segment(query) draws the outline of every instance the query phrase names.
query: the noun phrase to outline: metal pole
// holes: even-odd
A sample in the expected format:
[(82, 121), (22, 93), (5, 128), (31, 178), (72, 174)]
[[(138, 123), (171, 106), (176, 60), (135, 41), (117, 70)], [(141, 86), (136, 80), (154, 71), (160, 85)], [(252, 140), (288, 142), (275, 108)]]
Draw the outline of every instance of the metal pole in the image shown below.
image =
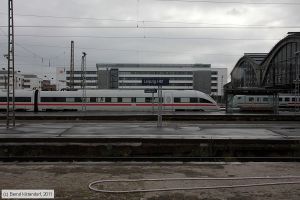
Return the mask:
[(299, 100), (300, 84), (300, 66), (299, 61), (300, 63), (299, 55), (300, 57), (300, 51), (296, 51), (298, 52), (295, 52), (295, 57), (296, 55), (295, 59), (296, 63), (295, 62), (296, 71), (295, 88), (295, 112), (299, 112), (299, 108), (300, 104), (299, 105), (300, 101), (299, 103), (300, 99)]
[(160, 127), (158, 128), (162, 127), (162, 112), (161, 114), (162, 110), (162, 86), (158, 86), (158, 116), (157, 127)]
[[(14, 128), (15, 125), (15, 88), (14, 59), (14, 29), (13, 8), (13, 0), (8, 0), (8, 51), (7, 58), (8, 62), (7, 77), (7, 120), (6, 127), (9, 128), (10, 126), (10, 122), (11, 120)], [(10, 88), (10, 83), (12, 84), (12, 88)]]
[(86, 111), (86, 55), (87, 55), (84, 51), (83, 53), (81, 63), (81, 75), (82, 81), (81, 79), (82, 83), (81, 85), (82, 91), (82, 111)]
[(72, 91), (74, 88), (74, 41), (71, 41), (71, 49), (70, 64), (70, 80), (69, 84), (70, 84), (69, 86)]

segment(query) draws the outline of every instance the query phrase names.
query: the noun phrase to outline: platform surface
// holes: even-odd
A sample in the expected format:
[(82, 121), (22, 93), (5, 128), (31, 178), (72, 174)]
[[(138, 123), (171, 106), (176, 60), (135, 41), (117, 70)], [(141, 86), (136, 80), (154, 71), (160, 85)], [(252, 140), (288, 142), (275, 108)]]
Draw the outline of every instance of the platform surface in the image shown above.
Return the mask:
[(43, 122), (39, 123), (21, 122), (17, 123), (15, 128), (7, 129), (3, 121), (0, 125), (0, 138), (73, 138), (126, 138), (177, 139), (259, 139), (270, 139), (279, 140), (300, 139), (300, 124), (296, 123), (280, 122), (268, 123), (264, 124), (250, 123), (231, 123), (217, 124), (211, 123), (209, 124), (164, 122), (163, 127), (158, 128), (155, 122), (141, 122), (131, 123), (133, 122), (121, 123), (86, 123), (80, 122), (76, 123), (64, 122)]

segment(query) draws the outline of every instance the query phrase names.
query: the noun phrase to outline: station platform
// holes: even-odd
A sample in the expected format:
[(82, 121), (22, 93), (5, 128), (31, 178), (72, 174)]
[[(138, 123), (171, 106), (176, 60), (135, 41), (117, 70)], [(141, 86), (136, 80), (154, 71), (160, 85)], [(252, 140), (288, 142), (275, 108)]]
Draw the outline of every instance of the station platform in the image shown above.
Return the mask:
[(141, 122), (131, 123), (79, 123), (57, 122), (53, 123), (49, 122), (39, 123), (20, 122), (13, 128), (8, 129), (2, 124), (0, 128), (0, 160), (7, 161), (25, 161), (29, 160), (46, 161), (150, 161), (221, 161), (227, 160), (236, 161), (300, 161), (300, 125), (296, 123), (248, 123), (244, 124), (238, 123), (209, 124), (187, 123), (164, 123), (162, 128), (158, 128), (154, 122), (150, 123)]
[[(91, 111), (81, 112), (83, 111), (73, 112), (67, 112), (62, 111), (58, 112), (15, 112), (16, 120), (26, 120), (30, 121), (49, 120), (70, 120), (68, 121), (80, 120), (91, 121), (89, 120), (106, 121), (117, 121), (121, 122), (128, 121), (153, 121), (157, 120), (157, 112), (117, 112)], [(251, 113), (225, 113), (225, 111), (213, 112), (180, 112), (162, 111), (163, 120), (168, 121), (300, 121), (300, 112), (281, 112), (277, 114), (267, 113), (261, 113), (257, 112)], [(6, 120), (6, 113), (1, 112), (0, 115), (0, 120)]]
[(111, 123), (63, 122), (51, 122), (31, 123), (22, 121), (24, 122), (17, 123), (15, 128), (6, 128), (5, 124), (0, 125), (0, 139), (15, 138), (15, 139), (24, 138), (99, 138), (112, 138), (119, 139), (123, 138), (142, 139), (206, 139), (214, 140), (223, 139), (235, 139), (246, 140), (251, 139), (260, 140), (264, 139), (273, 140), (287, 140), (300, 139), (300, 124), (296, 123), (248, 123), (210, 123), (184, 123), (164, 122), (162, 127), (157, 127), (156, 122), (147, 123), (143, 122)]

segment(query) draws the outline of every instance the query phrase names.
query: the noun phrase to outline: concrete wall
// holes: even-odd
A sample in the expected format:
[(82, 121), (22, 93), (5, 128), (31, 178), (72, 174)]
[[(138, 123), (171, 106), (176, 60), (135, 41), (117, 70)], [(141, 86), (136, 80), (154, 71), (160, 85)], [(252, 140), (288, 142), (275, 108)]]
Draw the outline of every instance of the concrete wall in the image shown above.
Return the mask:
[(207, 94), (210, 94), (211, 92), (211, 71), (195, 71), (193, 75), (193, 89), (196, 90), (203, 92)]
[(101, 89), (109, 89), (110, 87), (110, 70), (99, 70), (98, 73), (98, 88)]

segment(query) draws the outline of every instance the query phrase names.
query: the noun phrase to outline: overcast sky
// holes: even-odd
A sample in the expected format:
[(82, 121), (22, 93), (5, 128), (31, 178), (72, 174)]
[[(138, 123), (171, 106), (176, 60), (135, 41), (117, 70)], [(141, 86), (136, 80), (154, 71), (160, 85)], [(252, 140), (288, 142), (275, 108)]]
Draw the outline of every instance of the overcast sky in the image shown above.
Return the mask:
[[(299, 1), (285, 1), (271, 0), (267, 1), (235, 0), (243, 3), (229, 3), (233, 0), (211, 1), (215, 3), (200, 2), (197, 0), (185, 2), (183, 0), (177, 1), (141, 0), (25, 0), (14, 0), (15, 26), (70, 26), (74, 28), (40, 27), (15, 27), (16, 58), (16, 69), (28, 73), (36, 73), (43, 76), (54, 77), (55, 67), (69, 66), (70, 60), (70, 41), (75, 40), (75, 65), (79, 68), (82, 51), (87, 52), (87, 66), (95, 69), (96, 63), (183, 63), (190, 64), (199, 63), (210, 64), (214, 67), (226, 67), (230, 72), (240, 57), (245, 53), (262, 53), (267, 52), (281, 39), (286, 36), (286, 33), (300, 31), (298, 27), (300, 19), (299, 9), (300, 5)], [(0, 67), (5, 67), (7, 62), (3, 56), (7, 51), (7, 26), (7, 10), (7, 0), (0, 0)], [(252, 26), (270, 26), (278, 28), (248, 28)], [(267, 4), (252, 4), (253, 2), (265, 3)], [(279, 4), (283, 3), (291, 2), (291, 4)]]

